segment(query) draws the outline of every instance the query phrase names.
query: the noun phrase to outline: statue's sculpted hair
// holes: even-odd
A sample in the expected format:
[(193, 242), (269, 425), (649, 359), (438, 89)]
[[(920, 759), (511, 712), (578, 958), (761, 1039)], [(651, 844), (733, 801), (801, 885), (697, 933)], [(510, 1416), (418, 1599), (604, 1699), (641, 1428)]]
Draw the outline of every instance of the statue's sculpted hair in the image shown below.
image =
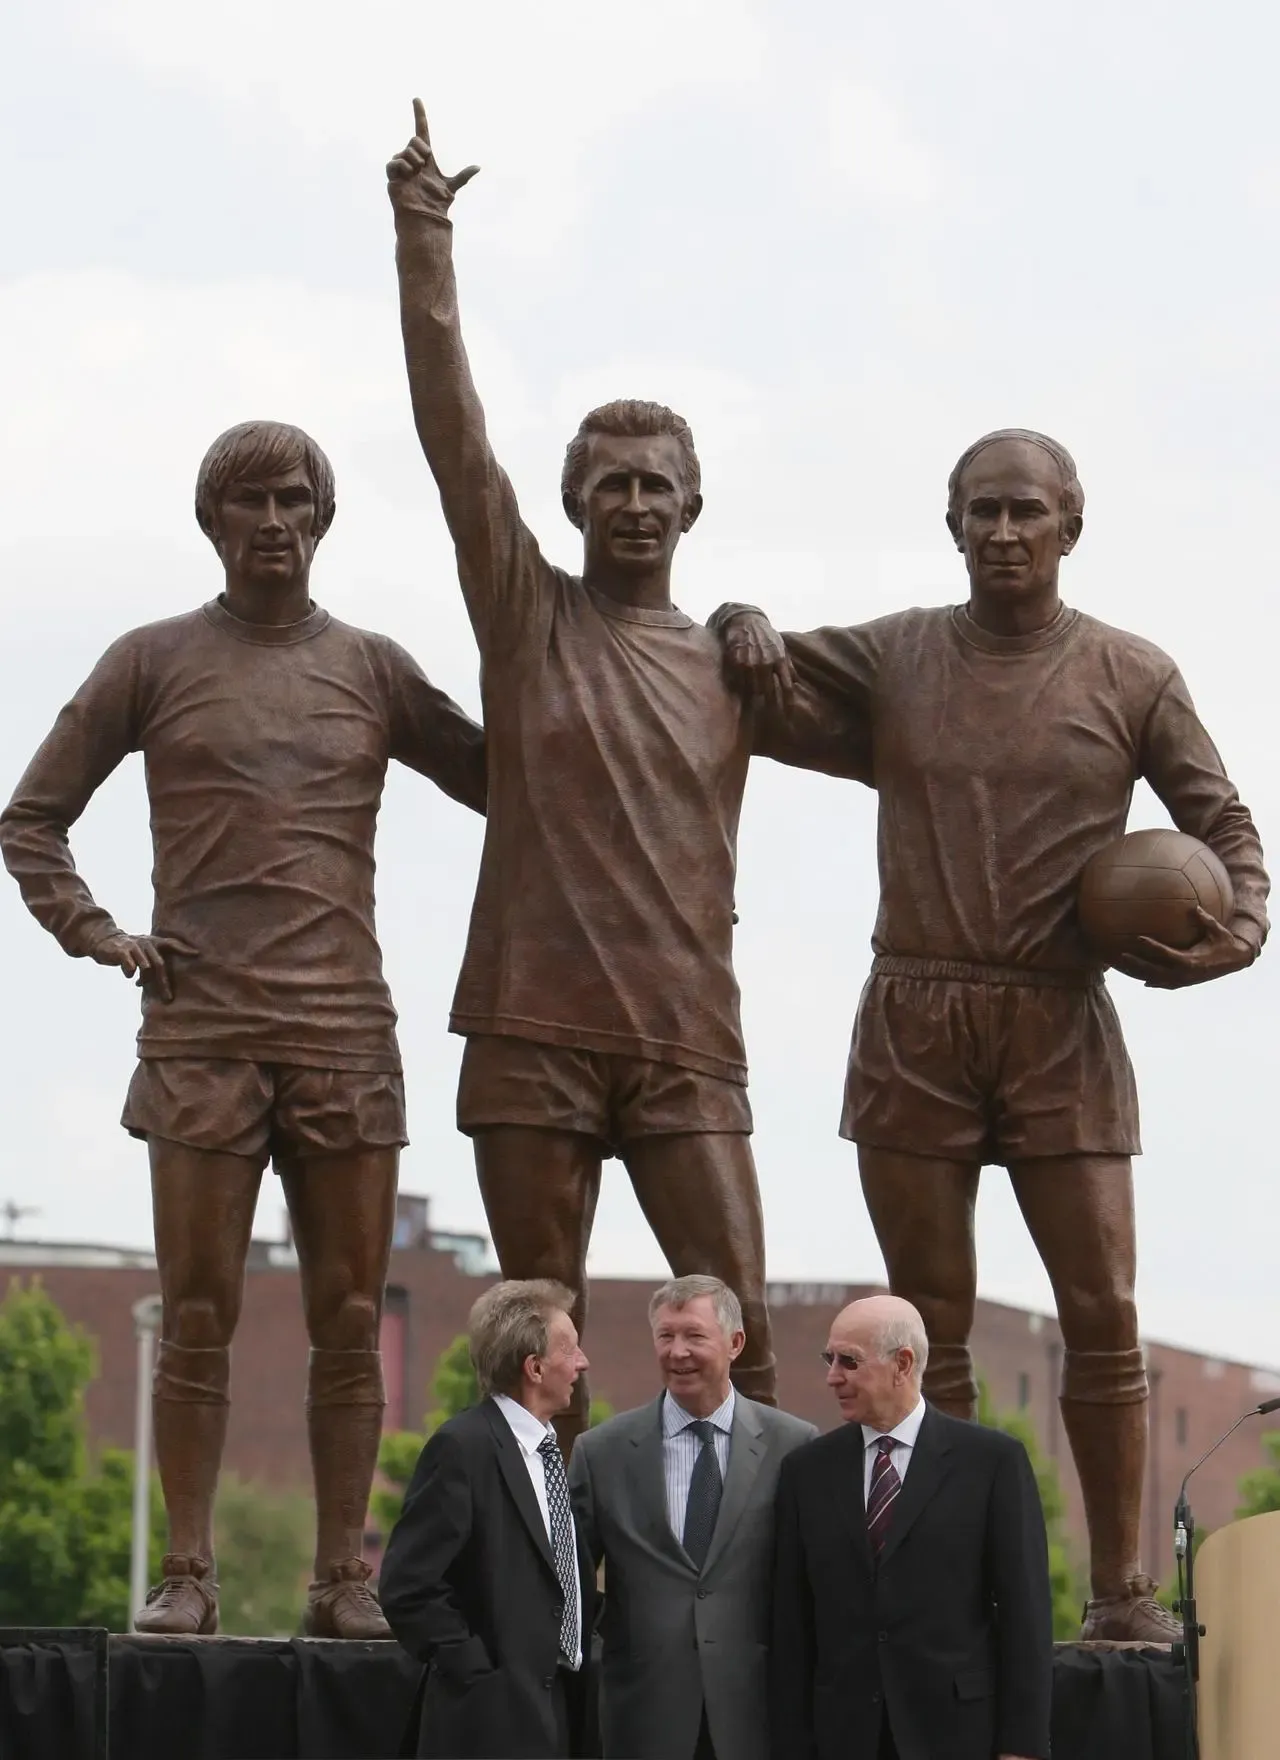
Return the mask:
[(257, 420), (240, 423), (221, 434), (209, 448), (199, 468), (195, 493), (195, 514), (202, 531), (213, 540), (222, 496), (233, 482), (275, 477), (299, 465), (306, 470), (316, 505), (315, 536), (319, 542), (333, 521), (336, 503), (334, 473), (329, 460), (317, 443), (299, 427), (279, 422)]
[(566, 452), (561, 481), (562, 495), (578, 497), (585, 477), (589, 435), (596, 434), (628, 438), (670, 436), (679, 441), (683, 462), (683, 488), (690, 499), (700, 491), (700, 466), (690, 428), (685, 419), (664, 405), (644, 400), (621, 399), (591, 410), (583, 419)]
[(957, 521), (961, 516), (960, 491), (964, 472), (977, 455), (989, 446), (1004, 441), (1017, 441), (1035, 445), (1047, 453), (1057, 464), (1062, 480), (1060, 511), (1065, 516), (1082, 516), (1084, 507), (1084, 494), (1072, 456), (1062, 444), (1042, 433), (1021, 428), (1007, 428), (990, 432), (977, 439), (961, 455), (948, 478), (948, 514)]

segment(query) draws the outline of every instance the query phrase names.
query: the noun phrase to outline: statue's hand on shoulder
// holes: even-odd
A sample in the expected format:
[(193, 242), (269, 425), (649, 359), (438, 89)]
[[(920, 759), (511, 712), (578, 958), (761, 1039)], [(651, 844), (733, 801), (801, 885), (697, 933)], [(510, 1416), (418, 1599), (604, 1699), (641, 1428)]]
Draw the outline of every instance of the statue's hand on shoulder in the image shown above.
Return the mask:
[(167, 1002), (173, 999), (173, 976), (169, 961), (172, 955), (195, 957), (198, 951), (178, 937), (163, 935), (133, 936), (119, 932), (104, 937), (89, 950), (89, 957), (104, 965), (119, 967), (127, 977), (137, 977), (139, 987), (154, 991), (160, 999)]
[(425, 109), (420, 99), (413, 99), (415, 132), (403, 150), (391, 159), (387, 166), (388, 190), (393, 207), (439, 219), (445, 219), (454, 196), (480, 169), (474, 164), (448, 177), (440, 169), (432, 152)]
[(1202, 937), (1187, 949), (1173, 948), (1146, 937), (1138, 938), (1144, 955), (1115, 960), (1116, 969), (1154, 988), (1175, 989), (1209, 981), (1246, 968), (1258, 957), (1255, 948), (1203, 909), (1197, 908), (1196, 915), (1203, 931)]
[(733, 687), (756, 702), (778, 706), (784, 704), (794, 688), (794, 672), (782, 638), (762, 611), (750, 607), (737, 607), (728, 615), (718, 613), (715, 620), (721, 637), (726, 678)]

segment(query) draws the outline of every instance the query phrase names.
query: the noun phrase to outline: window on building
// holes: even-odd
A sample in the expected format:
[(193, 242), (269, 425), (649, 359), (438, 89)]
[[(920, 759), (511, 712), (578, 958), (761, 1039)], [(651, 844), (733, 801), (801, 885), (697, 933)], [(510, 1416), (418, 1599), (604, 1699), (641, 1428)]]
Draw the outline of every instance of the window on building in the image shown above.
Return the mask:
[(1029, 1407), (1031, 1400), (1031, 1382), (1029, 1374), (1023, 1372), (1018, 1375), (1018, 1406), (1021, 1411)]
[(1175, 1410), (1175, 1442), (1180, 1447), (1186, 1447), (1188, 1440), (1188, 1422), (1186, 1409), (1180, 1407)]

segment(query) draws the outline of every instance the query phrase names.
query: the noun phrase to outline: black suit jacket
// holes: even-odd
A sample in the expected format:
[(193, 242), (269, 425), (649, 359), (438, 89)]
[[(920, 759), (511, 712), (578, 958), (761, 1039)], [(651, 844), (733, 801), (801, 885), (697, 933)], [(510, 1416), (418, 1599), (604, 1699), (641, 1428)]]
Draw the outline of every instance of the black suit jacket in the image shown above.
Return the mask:
[[(418, 1461), (399, 1520), (390, 1536), (380, 1575), (380, 1602), (395, 1636), (407, 1651), (428, 1665), (422, 1686), (418, 1755), (454, 1760), (563, 1760), (552, 1697), (557, 1668), (563, 1599), (550, 1545), (524, 1457), (501, 1410), (489, 1399), (445, 1423), (429, 1438)], [(584, 1653), (589, 1651), (594, 1615), (594, 1569), (578, 1538)], [(581, 1674), (565, 1677), (575, 1729), (573, 1752), (579, 1752), (588, 1654)]]
[(770, 1661), (771, 1747), (776, 1760), (842, 1760), (875, 1753), (886, 1710), (901, 1760), (990, 1760), (998, 1754), (1048, 1758), (1052, 1663), (1052, 1618), (1045, 1524), (1034, 1475), (1023, 1446), (1001, 1432), (948, 1417), (930, 1406), (926, 1410), (880, 1558), (874, 1561), (865, 1520), (862, 1426), (851, 1423), (794, 1451), (782, 1463), (777, 1496), (774, 1619)]

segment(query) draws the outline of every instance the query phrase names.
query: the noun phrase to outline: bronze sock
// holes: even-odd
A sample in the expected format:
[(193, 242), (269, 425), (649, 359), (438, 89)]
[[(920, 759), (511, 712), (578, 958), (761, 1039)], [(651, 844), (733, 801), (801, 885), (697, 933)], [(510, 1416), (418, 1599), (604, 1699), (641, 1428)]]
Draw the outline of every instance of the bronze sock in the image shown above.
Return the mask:
[(335, 1563), (362, 1555), (364, 1527), (380, 1441), (385, 1400), (380, 1352), (312, 1349), (309, 1361), (307, 1420), (315, 1490), (317, 1531), (315, 1572), (317, 1580), (324, 1580)]
[(1136, 1349), (1117, 1352), (1064, 1352), (1060, 1407), (1082, 1491), (1090, 1540), (1090, 1571), (1093, 1596), (1100, 1598), (1124, 1594), (1130, 1581), (1140, 1572), (1140, 1519), (1147, 1449), (1148, 1388), (1142, 1351)]
[(976, 1416), (978, 1391), (968, 1344), (951, 1344), (930, 1342), (922, 1390), (926, 1399), (941, 1410), (958, 1418), (971, 1420)]
[(170, 1553), (196, 1555), (214, 1565), (213, 1506), (226, 1436), (228, 1415), (229, 1349), (225, 1348), (186, 1348), (161, 1339), (153, 1379), (153, 1418), (156, 1459), (167, 1511)]

